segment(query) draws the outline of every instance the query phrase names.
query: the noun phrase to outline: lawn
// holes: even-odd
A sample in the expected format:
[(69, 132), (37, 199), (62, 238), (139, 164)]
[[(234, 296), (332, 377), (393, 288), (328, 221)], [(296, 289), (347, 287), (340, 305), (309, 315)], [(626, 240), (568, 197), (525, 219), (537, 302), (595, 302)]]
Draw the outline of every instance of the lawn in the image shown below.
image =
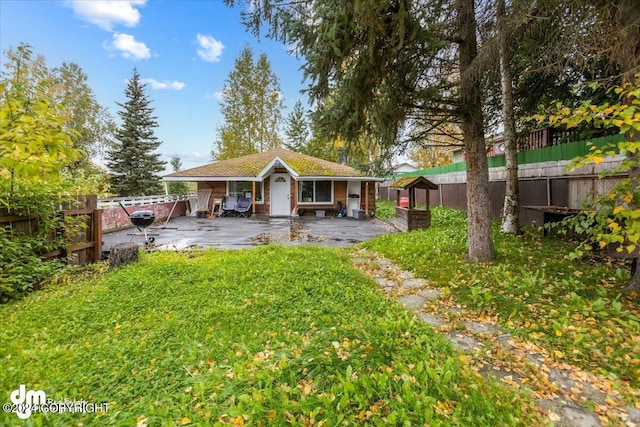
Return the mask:
[[(556, 238), (543, 238), (539, 231), (530, 229), (522, 236), (502, 235), (494, 223), (494, 239), (497, 252), (494, 262), (483, 264), (473, 264), (465, 261), (466, 231), (466, 217), (464, 212), (441, 208), (434, 208), (431, 229), (407, 233), (386, 235), (364, 244), (367, 248), (376, 251), (442, 289), (454, 300), (468, 310), (497, 320), (504, 329), (547, 350), (552, 358), (613, 379), (622, 387), (640, 388), (640, 304), (637, 296), (625, 296), (620, 293), (629, 276), (629, 267), (597, 254), (581, 260), (570, 260), (568, 256), (576, 244)], [(629, 404), (634, 405), (633, 398), (628, 396)]]
[[(459, 425), (488, 426), (531, 425), (538, 422), (526, 396), (509, 390), (474, 373), (442, 337), (396, 303), (384, 297), (375, 284), (352, 268), (344, 251), (324, 248), (269, 246), (250, 250), (144, 254), (139, 263), (103, 273), (104, 266), (95, 266), (61, 278), (43, 290), (0, 307), (3, 323), (0, 339), (0, 392), (8, 402), (9, 393), (23, 383), (29, 389), (42, 389), (51, 400), (84, 400), (94, 403), (109, 402), (108, 412), (100, 414), (35, 414), (25, 423), (14, 414), (0, 413), (0, 425), (238, 425)], [(429, 267), (414, 260), (407, 263), (425, 275)], [(384, 238), (372, 246), (384, 247)]]

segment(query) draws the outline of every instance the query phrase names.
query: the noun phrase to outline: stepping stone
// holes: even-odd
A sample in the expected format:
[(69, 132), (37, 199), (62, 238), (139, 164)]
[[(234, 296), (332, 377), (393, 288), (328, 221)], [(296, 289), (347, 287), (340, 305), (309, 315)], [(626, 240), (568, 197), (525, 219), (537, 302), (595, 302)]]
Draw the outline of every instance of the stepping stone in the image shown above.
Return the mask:
[(405, 295), (398, 298), (398, 301), (404, 305), (408, 308), (412, 310), (418, 310), (423, 306), (426, 301), (424, 297), (418, 295), (414, 295)]
[(437, 289), (432, 288), (428, 288), (421, 291), (419, 294), (421, 296), (428, 300), (440, 299), (441, 295), (441, 291)]
[(545, 365), (545, 356), (539, 353), (528, 353), (526, 354), (525, 355), (525, 359), (526, 359), (530, 362), (537, 365)]
[(496, 340), (500, 345), (506, 349), (512, 349), (516, 347), (513, 344), (513, 339), (512, 335), (508, 333), (504, 333), (496, 338)]
[(418, 288), (423, 287), (428, 285), (428, 283), (426, 280), (418, 278), (409, 278), (411, 279), (404, 280), (401, 285), (405, 287), (416, 288)]
[(441, 327), (447, 324), (447, 322), (442, 316), (429, 314), (427, 313), (419, 313), (418, 316), (421, 320), (430, 325), (434, 327)]
[(569, 377), (569, 372), (565, 370), (561, 370), (556, 368), (551, 368), (549, 372), (548, 377), (549, 381), (555, 384), (560, 388), (566, 391), (572, 391), (570, 390), (578, 385), (574, 380)]
[(375, 282), (377, 283), (384, 288), (391, 288), (396, 286), (397, 284), (394, 282), (385, 278), (381, 277), (374, 277)]
[(469, 321), (464, 323), (465, 326), (470, 332), (485, 335), (495, 335), (503, 332), (499, 326), (490, 323)]
[(575, 405), (565, 405), (560, 408), (558, 415), (560, 415), (561, 420), (557, 423), (558, 427), (601, 427), (600, 421), (597, 415), (588, 409)]
[(493, 365), (489, 365), (481, 368), (480, 373), (485, 377), (491, 377), (496, 378), (504, 382), (508, 383), (513, 382), (517, 384), (522, 384), (523, 377), (516, 373), (500, 369), (499, 370), (493, 369)]
[[(580, 394), (585, 397), (589, 400), (595, 402), (599, 404), (605, 404), (605, 400), (607, 396), (607, 394), (593, 387), (591, 384), (585, 383)], [(638, 418), (633, 422), (640, 423), (640, 409), (636, 409), (638, 412)]]
[(629, 406), (625, 406), (625, 410), (627, 411), (629, 415), (628, 420), (634, 423), (640, 423), (640, 409)]
[(465, 351), (469, 351), (476, 350), (481, 348), (481, 343), (474, 338), (469, 336), (457, 333), (449, 333), (444, 336), (452, 343), (452, 344), (455, 349)]
[(400, 273), (396, 275), (396, 277), (402, 280), (406, 280), (414, 278), (412, 277), (414, 276), (410, 273), (406, 271), (401, 271)]
[(395, 264), (394, 264), (389, 260), (385, 258), (379, 258), (381, 259), (377, 259), (376, 262), (377, 263), (379, 267), (386, 268), (395, 267)]
[(556, 414), (560, 419), (554, 423), (555, 426), (560, 427), (601, 427), (600, 421), (597, 415), (584, 407), (572, 404), (567, 404), (559, 400), (541, 399), (536, 402), (539, 407), (540, 407)]

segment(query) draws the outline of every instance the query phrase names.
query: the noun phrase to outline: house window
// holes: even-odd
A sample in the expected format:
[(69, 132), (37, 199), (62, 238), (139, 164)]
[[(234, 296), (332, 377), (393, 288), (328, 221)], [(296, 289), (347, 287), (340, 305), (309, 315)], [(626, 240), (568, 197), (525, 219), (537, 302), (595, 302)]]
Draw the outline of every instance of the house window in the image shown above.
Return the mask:
[(299, 181), (298, 188), (298, 203), (332, 203), (333, 199), (333, 188), (332, 181)]
[[(247, 197), (251, 197), (252, 190), (252, 186), (253, 182), (249, 181), (228, 181), (228, 196)], [(255, 182), (256, 188), (255, 202), (263, 202), (263, 195), (262, 182)]]

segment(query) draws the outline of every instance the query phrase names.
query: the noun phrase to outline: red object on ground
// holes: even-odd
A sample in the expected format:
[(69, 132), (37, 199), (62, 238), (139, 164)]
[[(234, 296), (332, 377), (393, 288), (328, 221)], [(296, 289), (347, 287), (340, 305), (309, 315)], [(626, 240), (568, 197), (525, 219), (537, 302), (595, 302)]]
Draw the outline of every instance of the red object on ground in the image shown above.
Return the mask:
[(399, 206), (402, 207), (408, 208), (409, 204), (409, 198), (407, 197), (400, 197)]

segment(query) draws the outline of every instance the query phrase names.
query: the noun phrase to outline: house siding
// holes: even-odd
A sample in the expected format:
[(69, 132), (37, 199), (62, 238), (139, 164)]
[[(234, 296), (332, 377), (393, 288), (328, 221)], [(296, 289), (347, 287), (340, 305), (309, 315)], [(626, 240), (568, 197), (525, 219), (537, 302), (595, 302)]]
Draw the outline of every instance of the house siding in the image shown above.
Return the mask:
[[(298, 208), (302, 215), (315, 215), (315, 210), (332, 210), (332, 212), (327, 212), (327, 216), (337, 212), (339, 203), (344, 209), (347, 205), (348, 196), (347, 191), (348, 190), (347, 181), (334, 181), (333, 196), (333, 203), (321, 203), (314, 205), (306, 205), (298, 206), (297, 199), (297, 189), (298, 183), (292, 176), (290, 192), (292, 204), (291, 208)], [(227, 184), (225, 181), (199, 181), (197, 186), (198, 190), (211, 190), (211, 194), (208, 206), (211, 207), (214, 199), (219, 199), (226, 196)], [(370, 181), (367, 187), (366, 181), (361, 183), (361, 191), (360, 208), (372, 214), (375, 210), (375, 183)], [(259, 215), (270, 215), (270, 202), (271, 198), (270, 189), (270, 176), (264, 178), (263, 184), (264, 202), (255, 204), (255, 213)], [(365, 193), (368, 187), (369, 194), (368, 198), (369, 204), (368, 209), (364, 209), (366, 200)]]
[(211, 194), (209, 198), (208, 206), (210, 210), (211, 209), (214, 199), (220, 199), (226, 195), (226, 182), (222, 182), (218, 181), (214, 182), (203, 182), (199, 181), (197, 187), (198, 191), (203, 190), (211, 190)]

